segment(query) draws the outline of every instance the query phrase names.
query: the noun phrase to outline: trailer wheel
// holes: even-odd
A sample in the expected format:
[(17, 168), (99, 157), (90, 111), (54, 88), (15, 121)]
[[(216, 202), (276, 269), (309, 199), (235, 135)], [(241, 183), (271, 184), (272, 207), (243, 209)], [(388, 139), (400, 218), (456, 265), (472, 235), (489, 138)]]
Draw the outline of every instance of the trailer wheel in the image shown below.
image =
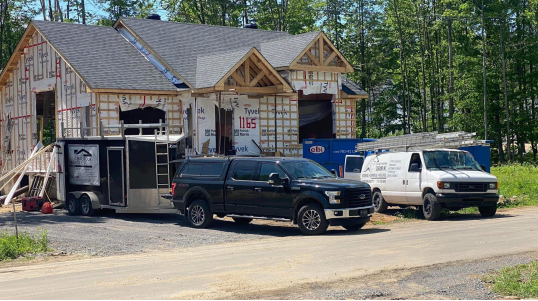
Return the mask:
[(382, 213), (386, 211), (388, 206), (388, 204), (384, 199), (380, 191), (377, 191), (373, 194), (372, 199), (372, 200), (374, 207), (375, 212)]
[(85, 194), (81, 196), (79, 200), (80, 206), (80, 211), (82, 215), (88, 216), (92, 216), (94, 215), (96, 210), (92, 207), (92, 205), (90, 197), (86, 194)]
[(68, 194), (65, 206), (67, 210), (69, 215), (76, 215), (80, 214), (80, 210), (79, 201), (73, 194)]
[(441, 213), (441, 205), (437, 200), (436, 196), (434, 194), (430, 193), (426, 193), (423, 199), (423, 204), (422, 209), (424, 216), (426, 219), (431, 221), (435, 220), (439, 218)]
[(207, 204), (204, 200), (196, 200), (188, 207), (188, 220), (192, 227), (199, 228), (205, 228), (209, 227), (213, 220), (213, 215), (210, 210)]

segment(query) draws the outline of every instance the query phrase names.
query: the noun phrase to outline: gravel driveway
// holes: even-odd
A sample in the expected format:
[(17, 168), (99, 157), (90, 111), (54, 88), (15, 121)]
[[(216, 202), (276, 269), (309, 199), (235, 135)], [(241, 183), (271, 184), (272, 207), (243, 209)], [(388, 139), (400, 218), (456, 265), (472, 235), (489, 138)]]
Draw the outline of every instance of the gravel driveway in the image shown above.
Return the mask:
[[(64, 210), (55, 210), (53, 214), (47, 215), (36, 212), (17, 212), (19, 231), (25, 231), (32, 234), (37, 232), (37, 227), (47, 230), (51, 247), (56, 251), (71, 254), (98, 255), (102, 256), (135, 253), (153, 250), (160, 250), (259, 239), (270, 237), (301, 236), (299, 229), (290, 223), (255, 221), (250, 225), (239, 225), (228, 219), (216, 219), (210, 229), (196, 229), (189, 227), (186, 219), (180, 215), (172, 214), (127, 214), (105, 213), (90, 217), (80, 216), (68, 216)], [(14, 231), (13, 217), (12, 213), (0, 214), (0, 231), (7, 229)]]

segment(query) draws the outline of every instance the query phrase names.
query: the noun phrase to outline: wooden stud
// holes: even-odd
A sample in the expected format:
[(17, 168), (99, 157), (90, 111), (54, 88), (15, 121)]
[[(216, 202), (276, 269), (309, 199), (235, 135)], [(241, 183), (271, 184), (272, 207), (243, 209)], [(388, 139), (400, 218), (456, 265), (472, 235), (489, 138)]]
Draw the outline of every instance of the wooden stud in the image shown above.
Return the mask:
[(243, 81), (243, 79), (236, 73), (238, 72), (233, 72), (231, 75), (236, 82), (240, 85), (242, 86), (246, 86), (245, 81)]
[(316, 66), (320, 66), (320, 63), (312, 53), (308, 50), (307, 52), (306, 50), (306, 55)]

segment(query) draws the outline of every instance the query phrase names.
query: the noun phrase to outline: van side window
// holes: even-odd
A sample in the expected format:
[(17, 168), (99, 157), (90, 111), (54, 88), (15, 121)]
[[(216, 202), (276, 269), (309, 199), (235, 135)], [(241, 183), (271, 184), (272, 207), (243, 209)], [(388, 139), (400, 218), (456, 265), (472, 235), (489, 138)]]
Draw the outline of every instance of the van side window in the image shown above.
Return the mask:
[(245, 161), (241, 162), (241, 161), (236, 163), (234, 170), (232, 174), (232, 178), (235, 180), (252, 180), (255, 168), (255, 164), (254, 163)]
[(420, 157), (421, 156), (417, 153), (413, 153), (411, 156), (411, 158), (408, 170), (410, 170), (412, 164), (417, 163), (419, 168), (422, 168), (422, 163)]
[(364, 157), (346, 157), (345, 168), (345, 172), (347, 172), (360, 173), (364, 162)]

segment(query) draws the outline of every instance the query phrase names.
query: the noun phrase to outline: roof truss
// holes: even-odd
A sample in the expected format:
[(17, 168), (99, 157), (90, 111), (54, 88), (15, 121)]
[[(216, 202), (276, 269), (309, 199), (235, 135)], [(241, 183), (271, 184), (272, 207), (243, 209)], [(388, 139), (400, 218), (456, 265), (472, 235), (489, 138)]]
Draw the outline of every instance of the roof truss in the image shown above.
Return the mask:
[(292, 92), (292, 88), (288, 84), (269, 63), (256, 48), (253, 48), (215, 85), (215, 90), (220, 91), (228, 90), (238, 92), (266, 94)]
[(305, 49), (290, 65), (288, 69), (293, 70), (316, 71), (325, 71), (346, 73), (350, 73), (354, 71), (352, 66), (342, 54), (338, 51), (334, 45), (322, 31)]

